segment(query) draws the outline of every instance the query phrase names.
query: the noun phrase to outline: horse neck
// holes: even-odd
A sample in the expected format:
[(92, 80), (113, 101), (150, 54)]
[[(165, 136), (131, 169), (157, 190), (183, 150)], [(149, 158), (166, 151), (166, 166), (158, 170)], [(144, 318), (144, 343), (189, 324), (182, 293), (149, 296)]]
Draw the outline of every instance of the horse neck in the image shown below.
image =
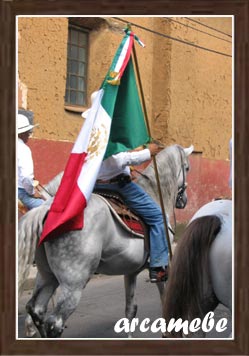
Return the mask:
[[(161, 190), (164, 206), (165, 211), (169, 216), (172, 214), (175, 204), (178, 187), (177, 184), (177, 166), (175, 158), (173, 153), (170, 148), (166, 148), (157, 155), (156, 161), (157, 167), (160, 183)], [(152, 161), (149, 166), (142, 172), (144, 174), (139, 176), (137, 182), (153, 199), (160, 207), (160, 200), (158, 186), (155, 174), (154, 164)]]
[(62, 178), (63, 172), (61, 172), (55, 176), (49, 183), (45, 185), (43, 190), (42, 193), (45, 198), (48, 199), (52, 196), (53, 197), (54, 197), (57, 191), (60, 184)]

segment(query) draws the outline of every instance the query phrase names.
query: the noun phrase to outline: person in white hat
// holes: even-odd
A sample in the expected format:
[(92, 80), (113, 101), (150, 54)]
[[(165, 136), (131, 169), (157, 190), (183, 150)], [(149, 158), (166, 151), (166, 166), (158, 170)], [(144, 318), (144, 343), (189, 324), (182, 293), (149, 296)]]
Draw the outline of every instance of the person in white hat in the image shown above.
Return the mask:
[(18, 113), (17, 122), (18, 140), (17, 144), (18, 178), (18, 199), (26, 206), (28, 210), (40, 206), (44, 201), (41, 195), (35, 187), (34, 174), (34, 168), (31, 150), (26, 144), (28, 140), (32, 133), (33, 128), (38, 125), (31, 125), (27, 116)]

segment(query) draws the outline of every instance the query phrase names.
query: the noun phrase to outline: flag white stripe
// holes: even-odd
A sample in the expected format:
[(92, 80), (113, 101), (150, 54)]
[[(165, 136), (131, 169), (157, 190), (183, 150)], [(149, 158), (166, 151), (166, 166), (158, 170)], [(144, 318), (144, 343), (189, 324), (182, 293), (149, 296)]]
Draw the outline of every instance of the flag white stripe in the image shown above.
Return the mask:
[(91, 135), (92, 130), (98, 117), (98, 111), (101, 105), (101, 102), (104, 91), (103, 89), (100, 89), (97, 93), (88, 115), (83, 125), (75, 143), (72, 150), (72, 153), (80, 153), (87, 152), (87, 149)]
[(115, 66), (114, 71), (118, 73), (120, 70), (122, 66), (126, 56), (127, 50), (128, 52), (129, 44), (131, 39), (129, 35), (129, 37), (127, 39), (121, 52), (118, 60)]
[[(79, 188), (84, 195), (87, 201), (89, 200), (91, 194), (94, 187), (103, 158), (105, 153), (105, 149), (103, 149), (98, 155), (98, 156), (91, 159), (88, 158), (83, 166), (77, 181)], [(111, 124), (111, 120), (108, 116), (107, 121), (105, 126), (108, 131), (110, 131)]]
[(79, 141), (79, 145), (75, 145), (74, 149), (74, 153), (81, 153), (86, 152), (87, 154), (86, 160), (82, 168), (77, 181), (78, 186), (82, 193), (88, 201), (92, 192), (106, 149), (108, 142), (111, 125), (111, 118), (101, 104), (101, 101), (104, 91), (105, 90), (101, 89), (95, 99), (93, 103), (90, 111), (87, 117), (86, 122), (82, 127), (90, 132), (83, 132), (80, 136), (80, 140), (87, 138), (87, 144)]

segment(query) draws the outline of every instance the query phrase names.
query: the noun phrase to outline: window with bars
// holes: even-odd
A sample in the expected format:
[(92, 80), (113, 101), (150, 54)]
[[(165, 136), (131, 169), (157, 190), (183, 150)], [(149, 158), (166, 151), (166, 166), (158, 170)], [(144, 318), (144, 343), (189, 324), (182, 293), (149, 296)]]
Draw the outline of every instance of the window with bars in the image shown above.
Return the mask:
[(88, 47), (88, 32), (82, 28), (74, 25), (69, 24), (68, 40), (67, 61), (67, 76), (66, 85), (65, 104), (75, 106), (86, 106), (86, 95), (87, 91), (86, 82), (87, 69)]

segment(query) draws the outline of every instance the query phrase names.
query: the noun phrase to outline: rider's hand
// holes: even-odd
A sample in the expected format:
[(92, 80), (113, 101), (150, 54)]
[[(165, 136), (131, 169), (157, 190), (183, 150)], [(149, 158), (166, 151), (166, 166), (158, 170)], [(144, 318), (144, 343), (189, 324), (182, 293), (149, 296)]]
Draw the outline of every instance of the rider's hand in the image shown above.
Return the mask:
[(148, 148), (150, 151), (151, 156), (154, 156), (162, 150), (162, 147), (161, 147), (155, 143), (150, 143), (149, 145), (148, 143)]
[(45, 200), (44, 196), (41, 194), (37, 188), (35, 188), (35, 191), (33, 195), (34, 198), (40, 198), (44, 200)]

